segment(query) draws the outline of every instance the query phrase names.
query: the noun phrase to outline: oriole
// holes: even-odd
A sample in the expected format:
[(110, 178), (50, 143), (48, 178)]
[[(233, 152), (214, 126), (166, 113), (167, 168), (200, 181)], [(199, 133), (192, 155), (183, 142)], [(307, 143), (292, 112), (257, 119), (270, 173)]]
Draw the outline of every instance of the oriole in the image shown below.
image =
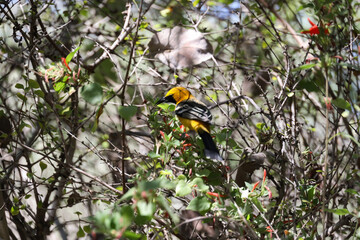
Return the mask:
[(196, 99), (186, 88), (182, 87), (175, 87), (167, 92), (167, 94), (156, 103), (157, 105), (161, 103), (172, 103), (176, 104), (175, 113), (182, 124), (189, 129), (195, 131), (199, 134), (203, 141), (205, 148), (205, 156), (208, 158), (221, 161), (222, 159), (217, 148), (215, 143), (212, 138), (210, 134), (210, 123), (212, 119), (212, 115), (210, 111), (205, 104)]

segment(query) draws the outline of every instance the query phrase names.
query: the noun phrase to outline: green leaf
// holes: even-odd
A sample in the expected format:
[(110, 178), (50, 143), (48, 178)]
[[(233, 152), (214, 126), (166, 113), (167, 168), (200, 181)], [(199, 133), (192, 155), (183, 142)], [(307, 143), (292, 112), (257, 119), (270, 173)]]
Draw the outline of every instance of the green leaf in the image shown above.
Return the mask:
[(40, 160), (39, 166), (40, 164), (41, 172), (42, 172), (47, 168), (47, 164), (41, 161)]
[(26, 102), (27, 101), (27, 97), (20, 93), (18, 93), (16, 94), (18, 98), (19, 98), (23, 101)]
[(316, 186), (314, 186), (310, 188), (307, 190), (308, 198), (308, 200), (311, 200), (309, 201), (313, 200), (314, 196), (315, 196)]
[(195, 7), (199, 4), (200, 0), (194, 0), (193, 3), (193, 7)]
[(338, 64), (341, 66), (346, 67), (353, 70), (358, 71), (360, 71), (360, 67), (359, 66), (347, 63), (342, 62)]
[(65, 82), (59, 81), (60, 82), (56, 82), (54, 85), (54, 89), (56, 92), (60, 92), (61, 91), (65, 88), (66, 84)]
[(211, 171), (208, 169), (200, 169), (200, 170), (196, 172), (196, 176), (199, 177), (208, 177), (210, 175)]
[(71, 107), (69, 106), (65, 108), (60, 111), (60, 113), (61, 115), (65, 115), (66, 113), (71, 112)]
[(34, 89), (39, 88), (39, 85), (37, 81), (35, 80), (29, 79), (28, 83), (30, 87)]
[(136, 205), (139, 211), (139, 214), (143, 216), (149, 216), (147, 217), (153, 216), (153, 215), (155, 212), (156, 211), (155, 204), (151, 202), (146, 202), (145, 200), (141, 200), (137, 202), (137, 205)]
[(344, 109), (351, 111), (351, 107), (350, 103), (346, 101), (347, 100), (340, 98), (336, 98), (338, 99), (333, 99), (332, 102), (335, 106), (339, 108)]
[(350, 111), (346, 110), (341, 113), (341, 114), (343, 118), (345, 118), (349, 117), (350, 113)]
[(210, 209), (211, 205), (211, 203), (207, 197), (203, 196), (199, 196), (191, 200), (191, 201), (186, 209), (200, 212), (200, 214), (204, 214)]
[(173, 112), (175, 110), (175, 106), (174, 104), (162, 103), (160, 104), (157, 105), (157, 106), (162, 109), (168, 112)]
[(132, 117), (136, 114), (138, 109), (137, 108), (136, 106), (120, 106), (119, 109), (119, 113), (120, 117), (121, 117), (127, 121), (130, 121)]
[(176, 195), (182, 197), (187, 195), (191, 193), (191, 188), (184, 180), (180, 180), (177, 185), (176, 188)]
[(71, 61), (75, 54), (80, 48), (80, 46), (75, 49), (75, 50), (68, 54), (66, 58), (66, 62), (69, 63)]
[(139, 234), (129, 231), (125, 231), (123, 235), (124, 238), (126, 239), (135, 240), (140, 239), (144, 236), (140, 234)]
[(264, 209), (261, 203), (258, 199), (254, 197), (255, 198), (251, 198), (252, 201), (258, 209), (259, 211), (263, 213), (266, 212), (266, 209)]
[(148, 223), (149, 222), (153, 219), (153, 216), (143, 216), (139, 214), (137, 215), (136, 216), (134, 220), (135, 224), (139, 225), (143, 225)]
[(126, 205), (120, 208), (120, 219), (119, 225), (120, 223), (120, 228), (126, 228), (132, 224), (134, 217), (134, 211), (131, 206), (127, 205)]
[(209, 185), (208, 187), (205, 183), (204, 185), (204, 182), (202, 178), (195, 178), (191, 183), (192, 186), (196, 186), (196, 190), (197, 189), (203, 192), (208, 192), (209, 190)]
[(23, 84), (17, 83), (15, 86), (15, 88), (20, 89), (24, 89), (24, 88)]
[(40, 90), (35, 90), (34, 93), (38, 96), (42, 98), (44, 98), (45, 95), (44, 92), (43, 92)]
[(358, 145), (359, 148), (360, 146), (359, 140), (358, 142), (354, 137), (350, 135), (345, 133), (341, 133), (342, 136), (350, 139), (355, 143)]
[(208, 177), (208, 184), (211, 185), (223, 185), (224, 183), (222, 173), (218, 171), (214, 171), (210, 173)]
[(299, 84), (298, 83), (297, 89), (305, 89), (310, 92), (314, 92), (319, 91), (319, 87), (317, 86), (315, 82), (308, 79), (302, 79)]
[(294, 72), (304, 70), (310, 69), (317, 65), (316, 63), (313, 63), (309, 64), (305, 64), (293, 69), (292, 68), (292, 72)]
[(81, 227), (80, 225), (79, 227), (79, 231), (78, 229), (77, 236), (78, 238), (85, 237), (85, 233)]
[(350, 212), (346, 209), (326, 209), (326, 211), (333, 213), (340, 216), (350, 214)]
[(293, 95), (294, 97), (294, 92), (291, 92), (286, 95), (291, 98)]
[(148, 155), (150, 158), (155, 159), (162, 157), (161, 156), (161, 155), (155, 152), (149, 152)]
[(354, 189), (348, 189), (346, 190), (345, 191), (345, 192), (355, 195), (359, 194), (357, 193), (359, 192)]
[(91, 226), (89, 225), (87, 225), (83, 227), (83, 229), (86, 233), (90, 234), (88, 233), (91, 233)]
[(134, 188), (132, 188), (123, 195), (122, 196), (119, 201), (121, 202), (122, 201), (130, 199), (133, 197), (136, 191), (136, 189)]
[(18, 214), (19, 214), (19, 208), (16, 206), (12, 206), (11, 209), (11, 214), (14, 216)]
[(138, 189), (141, 191), (148, 191), (160, 188), (163, 188), (170, 189), (174, 187), (172, 183), (168, 180), (164, 178), (158, 178), (152, 181), (142, 181), (139, 183), (138, 184)]
[(99, 84), (95, 83), (91, 83), (87, 85), (86, 85), (81, 88), (81, 94), (85, 101), (89, 103), (94, 105), (98, 104), (102, 101), (103, 91), (102, 87)]

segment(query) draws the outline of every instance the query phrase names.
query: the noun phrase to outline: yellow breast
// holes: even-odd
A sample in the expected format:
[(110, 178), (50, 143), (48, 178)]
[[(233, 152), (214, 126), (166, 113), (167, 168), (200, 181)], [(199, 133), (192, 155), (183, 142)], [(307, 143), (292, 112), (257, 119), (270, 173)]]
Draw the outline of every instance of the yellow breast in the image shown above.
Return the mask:
[(187, 128), (190, 130), (193, 130), (197, 132), (200, 130), (202, 130), (206, 132), (210, 133), (210, 128), (209, 124), (196, 120), (193, 120), (182, 118), (178, 116), (179, 121)]

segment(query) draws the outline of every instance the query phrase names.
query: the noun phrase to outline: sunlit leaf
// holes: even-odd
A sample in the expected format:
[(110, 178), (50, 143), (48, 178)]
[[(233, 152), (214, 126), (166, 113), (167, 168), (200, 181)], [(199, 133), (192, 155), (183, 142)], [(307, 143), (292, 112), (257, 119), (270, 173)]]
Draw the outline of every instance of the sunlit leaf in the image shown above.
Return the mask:
[(326, 209), (326, 211), (333, 213), (340, 216), (350, 214), (350, 212), (346, 209)]
[(69, 63), (72, 59), (76, 53), (80, 48), (80, 46), (78, 47), (73, 51), (67, 55), (66, 60), (67, 63)]
[(312, 64), (305, 64), (291, 70), (294, 72), (304, 70), (310, 69), (316, 66), (318, 64), (314, 63), (310, 63)]
[(183, 180), (180, 180), (176, 187), (176, 195), (178, 196), (182, 196), (180, 197), (184, 196), (189, 195), (187, 194), (191, 193), (191, 189), (189, 185)]

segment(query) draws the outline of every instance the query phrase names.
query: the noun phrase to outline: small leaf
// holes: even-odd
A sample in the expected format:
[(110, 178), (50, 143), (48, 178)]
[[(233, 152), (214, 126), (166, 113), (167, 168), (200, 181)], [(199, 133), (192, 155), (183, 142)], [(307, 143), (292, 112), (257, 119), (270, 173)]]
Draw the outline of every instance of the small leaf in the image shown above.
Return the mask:
[(12, 206), (11, 209), (11, 214), (14, 216), (18, 214), (19, 214), (19, 208), (15, 206)]
[(15, 88), (20, 89), (24, 89), (24, 88), (23, 84), (17, 83), (15, 86)]
[(336, 107), (347, 110), (351, 111), (351, 107), (350, 103), (346, 101), (347, 100), (340, 98), (336, 98), (338, 99), (333, 99), (332, 102)]
[(40, 164), (41, 172), (42, 172), (47, 168), (47, 164), (41, 161), (40, 160), (39, 166)]
[(196, 176), (199, 177), (208, 177), (210, 174), (211, 173), (209, 169), (198, 169), (200, 170), (196, 172)]
[(261, 203), (258, 199), (254, 197), (254, 198), (251, 199), (252, 201), (258, 209), (259, 211), (263, 213), (266, 212), (266, 209), (264, 209)]
[(93, 132), (95, 132), (98, 126), (100, 116), (102, 115), (104, 106), (102, 105), (100, 105), (100, 106), (96, 114), (96, 115), (95, 119), (94, 124), (91, 130)]
[(139, 211), (139, 214), (143, 216), (153, 216), (156, 210), (155, 205), (151, 202), (146, 202), (145, 200), (141, 200), (137, 202), (137, 207)]
[(350, 111), (346, 110), (341, 113), (341, 114), (343, 118), (345, 118), (349, 117), (350, 113)]
[(134, 220), (135, 224), (139, 225), (143, 225), (146, 224), (152, 220), (153, 216), (145, 216), (138, 214), (137, 214)]
[(68, 54), (66, 58), (66, 62), (69, 63), (71, 61), (75, 54), (80, 48), (80, 46), (75, 49), (75, 50)]
[(356, 71), (360, 71), (360, 67), (356, 65), (351, 64), (343, 62), (339, 63), (339, 65), (345, 67)]
[(326, 209), (326, 211), (333, 213), (340, 216), (350, 214), (350, 212), (346, 209)]
[(99, 84), (95, 83), (91, 83), (87, 85), (86, 85), (81, 88), (81, 94), (85, 101), (89, 103), (94, 105), (98, 104), (102, 101), (103, 91), (102, 87)]
[(56, 92), (60, 92), (61, 91), (65, 88), (66, 84), (65, 82), (59, 81), (60, 82), (56, 82), (54, 85), (54, 89)]
[(144, 236), (140, 234), (139, 234), (129, 231), (125, 231), (123, 235), (124, 239), (127, 239), (134, 240), (140, 239)]
[(211, 207), (211, 203), (207, 197), (203, 196), (199, 196), (191, 200), (191, 201), (186, 209), (200, 212), (202, 214), (206, 213), (210, 208)]
[(82, 214), (81, 212), (77, 211), (74, 213), (79, 216), (83, 215)]
[(40, 90), (35, 90), (34, 93), (38, 96), (42, 98), (44, 98), (45, 95), (44, 92), (43, 92)]
[(137, 113), (137, 107), (133, 106), (120, 106), (119, 109), (119, 113), (120, 117), (121, 117), (127, 121), (130, 121), (133, 116)]
[(79, 231), (78, 229), (77, 236), (78, 238), (85, 237), (85, 233), (81, 227), (80, 225), (79, 227)]
[(30, 87), (34, 89), (39, 88), (39, 85), (37, 81), (35, 80), (29, 79), (28, 83)]
[(294, 94), (294, 92), (291, 92), (286, 95), (291, 98)]
[(132, 224), (134, 217), (134, 212), (131, 206), (127, 205), (121, 207), (120, 212), (120, 217), (121, 215), (120, 221), (119, 223), (121, 228), (126, 228)]
[(83, 230), (87, 233), (89, 233), (87, 234), (91, 233), (91, 229), (90, 225), (87, 225), (83, 227)]
[(20, 93), (18, 93), (16, 94), (18, 98), (19, 98), (23, 101), (26, 102), (27, 101), (27, 97)]
[(120, 202), (122, 201), (131, 199), (134, 195), (136, 191), (136, 189), (134, 188), (132, 188), (123, 195), (122, 196), (119, 201)]
[(305, 64), (291, 70), (294, 72), (304, 70), (310, 69), (317, 65), (316, 63), (313, 63), (309, 64)]
[(187, 195), (191, 193), (191, 188), (184, 180), (180, 180), (176, 187), (176, 195), (182, 197)]
[(204, 192), (208, 192), (209, 190), (209, 185), (208, 187), (205, 183), (204, 185), (204, 182), (202, 178), (195, 178), (191, 183), (191, 185), (196, 186), (196, 189), (201, 191)]
[(345, 192), (355, 195), (358, 194), (358, 191), (354, 189), (346, 189)]
[(200, 0), (194, 0), (193, 3), (193, 7), (195, 7), (199, 4)]

